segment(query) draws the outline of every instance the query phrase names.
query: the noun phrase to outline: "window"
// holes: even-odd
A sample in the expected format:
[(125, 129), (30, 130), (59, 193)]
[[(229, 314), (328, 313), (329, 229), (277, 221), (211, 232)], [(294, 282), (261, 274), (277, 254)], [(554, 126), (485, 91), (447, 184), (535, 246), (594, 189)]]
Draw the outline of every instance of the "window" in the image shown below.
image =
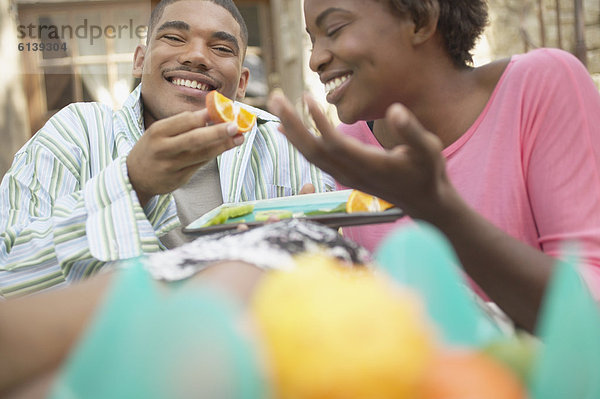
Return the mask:
[[(62, 2), (40, 0), (34, 3), (25, 0), (17, 1), (19, 17), (18, 37), (23, 49), (22, 54), (24, 74), (24, 85), (28, 101), (30, 125), (33, 132), (37, 131), (54, 113), (72, 102), (85, 101), (100, 101), (111, 105), (115, 108), (120, 107), (130, 92), (139, 82), (132, 78), (132, 61), (136, 44), (145, 43), (146, 26), (154, 0), (150, 2), (145, 0), (77, 2)], [(247, 23), (249, 34), (249, 45), (244, 65), (250, 69), (250, 77), (245, 102), (258, 107), (264, 107), (269, 89), (269, 79), (275, 69), (270, 24), (270, 6), (268, 1), (252, 0), (235, 1)]]
[(116, 108), (120, 106), (137, 83), (131, 73), (133, 56), (136, 45), (145, 42), (146, 26), (151, 7), (147, 1), (122, 2), (37, 4), (33, 7), (24, 4), (19, 7), (19, 20), (18, 35), (23, 57), (23, 66), (25, 73), (25, 86), (29, 103), (30, 122), (33, 131), (38, 130), (51, 115), (69, 103), (81, 101), (98, 101), (109, 104)]

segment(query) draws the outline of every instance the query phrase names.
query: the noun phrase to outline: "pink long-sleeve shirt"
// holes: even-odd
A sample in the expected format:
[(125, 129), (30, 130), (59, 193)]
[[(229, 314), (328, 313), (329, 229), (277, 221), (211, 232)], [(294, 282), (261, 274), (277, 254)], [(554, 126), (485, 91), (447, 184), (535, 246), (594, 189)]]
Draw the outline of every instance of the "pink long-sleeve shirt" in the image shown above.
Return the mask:
[[(499, 228), (514, 237), (557, 258), (567, 241), (578, 242), (585, 265), (583, 272), (596, 297), (600, 298), (600, 96), (585, 67), (569, 53), (554, 49), (539, 49), (526, 54), (513, 56), (484, 109), (472, 126), (455, 142), (443, 150), (450, 180), (468, 204)], [(372, 251), (388, 233), (407, 221), (403, 219), (395, 223), (348, 228), (344, 228), (344, 234)], [(339, 127), (341, 131), (367, 144), (381, 147), (364, 121)]]

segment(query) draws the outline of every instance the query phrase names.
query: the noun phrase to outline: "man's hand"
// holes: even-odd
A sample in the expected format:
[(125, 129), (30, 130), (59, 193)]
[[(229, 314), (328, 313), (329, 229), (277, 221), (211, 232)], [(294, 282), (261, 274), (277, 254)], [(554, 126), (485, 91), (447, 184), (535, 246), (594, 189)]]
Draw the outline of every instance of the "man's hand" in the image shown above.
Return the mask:
[(306, 183), (306, 184), (302, 186), (301, 190), (299, 192), (300, 195), (307, 194), (311, 194), (316, 192), (314, 185), (311, 183)]
[(191, 112), (185, 112), (154, 122), (145, 132), (132, 149), (127, 158), (127, 167), (130, 180), (143, 207), (153, 195), (168, 193), (185, 184), (191, 177), (197, 169), (220, 154), (243, 143), (244, 137), (239, 133), (236, 125), (223, 123), (210, 126), (206, 126), (208, 119), (206, 110)]

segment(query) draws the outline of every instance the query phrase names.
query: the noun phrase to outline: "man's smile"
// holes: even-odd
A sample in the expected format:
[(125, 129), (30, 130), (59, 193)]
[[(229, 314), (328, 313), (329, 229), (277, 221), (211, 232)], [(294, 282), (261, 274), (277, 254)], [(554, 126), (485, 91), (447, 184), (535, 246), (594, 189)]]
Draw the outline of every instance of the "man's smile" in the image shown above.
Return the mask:
[(193, 89), (200, 91), (206, 92), (217, 89), (221, 86), (219, 83), (209, 76), (203, 73), (193, 72), (182, 69), (176, 69), (164, 73), (164, 78), (172, 84), (178, 87)]
[(195, 80), (184, 79), (178, 78), (172, 78), (171, 83), (179, 86), (183, 86), (187, 87), (204, 91), (209, 91), (212, 89), (206, 84), (202, 83)]

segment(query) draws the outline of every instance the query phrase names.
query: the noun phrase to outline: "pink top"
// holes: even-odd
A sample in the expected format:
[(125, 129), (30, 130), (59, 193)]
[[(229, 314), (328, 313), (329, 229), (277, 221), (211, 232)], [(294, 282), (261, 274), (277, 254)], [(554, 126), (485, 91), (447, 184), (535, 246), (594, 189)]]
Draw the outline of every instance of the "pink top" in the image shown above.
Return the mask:
[[(463, 198), (477, 211), (506, 233), (554, 257), (559, 255), (565, 241), (576, 241), (583, 251), (586, 266), (584, 273), (596, 296), (600, 296), (600, 96), (584, 66), (571, 54), (555, 49), (539, 49), (526, 54), (513, 56), (485, 108), (474, 123), (463, 136), (444, 150), (449, 178)], [(389, 231), (406, 222), (406, 218), (395, 223), (344, 228), (344, 234), (372, 251)], [(367, 144), (381, 147), (364, 121), (350, 125), (341, 125), (341, 131)], [(346, 188), (338, 184), (339, 189)]]

